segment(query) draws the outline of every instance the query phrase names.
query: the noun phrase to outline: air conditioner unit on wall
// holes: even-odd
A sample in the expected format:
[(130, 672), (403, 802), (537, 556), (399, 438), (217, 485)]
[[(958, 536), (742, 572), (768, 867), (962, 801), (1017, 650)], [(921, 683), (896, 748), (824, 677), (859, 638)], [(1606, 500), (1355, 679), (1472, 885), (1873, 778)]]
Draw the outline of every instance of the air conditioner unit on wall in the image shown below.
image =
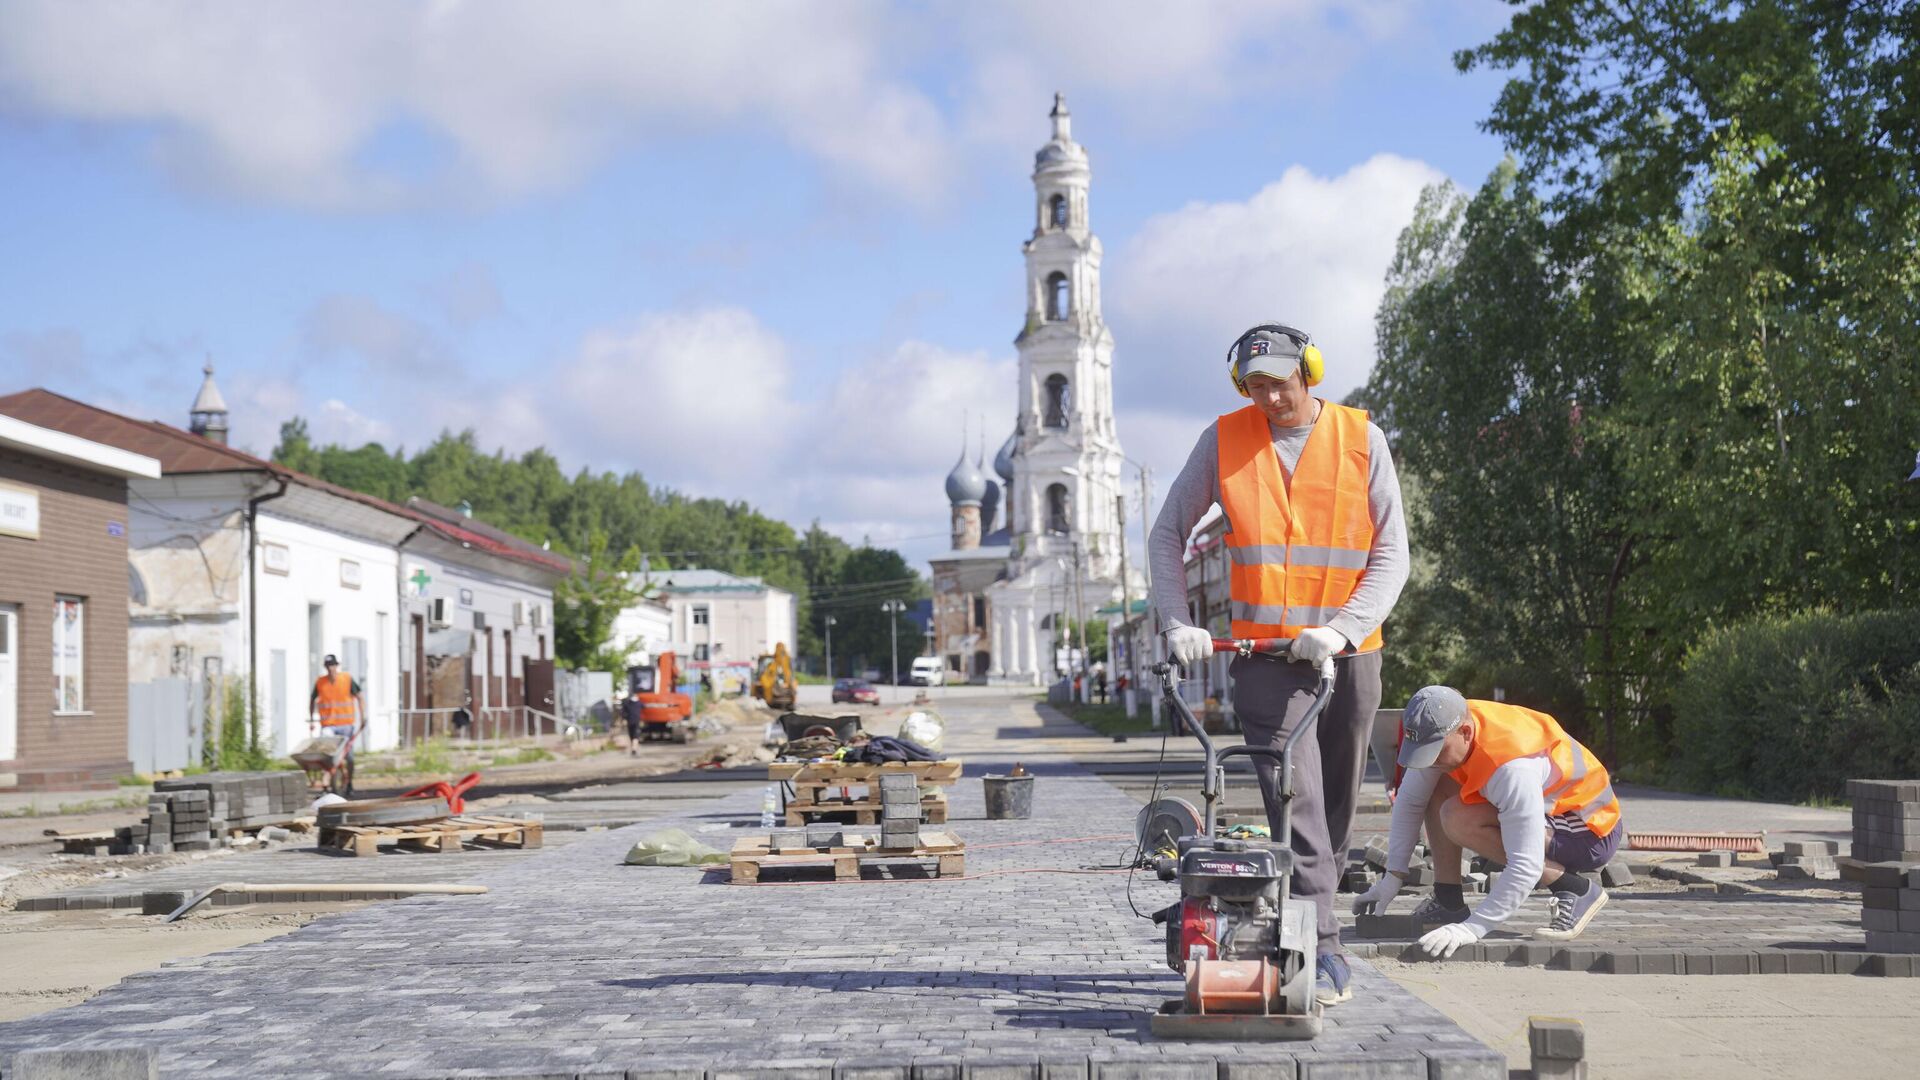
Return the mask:
[(544, 605), (535, 603), (531, 607), (531, 625), (535, 628), (543, 628), (546, 624), (546, 609)]
[(433, 598), (430, 602), (428, 619), (430, 627), (437, 629), (451, 627), (451, 622), (448, 597)]
[(515, 626), (524, 625), (528, 623), (527, 603), (523, 601), (514, 601), (512, 607), (512, 621)]

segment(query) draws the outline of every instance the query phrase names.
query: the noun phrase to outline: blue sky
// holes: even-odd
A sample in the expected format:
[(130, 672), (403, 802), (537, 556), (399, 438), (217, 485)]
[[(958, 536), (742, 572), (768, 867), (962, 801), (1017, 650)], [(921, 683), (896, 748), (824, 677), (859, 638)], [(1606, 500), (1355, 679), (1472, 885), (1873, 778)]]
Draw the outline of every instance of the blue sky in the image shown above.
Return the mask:
[(267, 451), (281, 420), (302, 414), (321, 438), (419, 445), (443, 428), (475, 427), (486, 446), (549, 446), (569, 468), (638, 469), (660, 485), (752, 502), (775, 515), (931, 555), (946, 524), (940, 481), (956, 452), (964, 416), (996, 446), (1011, 428), (1013, 336), (1023, 318), (1021, 243), (1031, 227), (1031, 155), (1047, 138), (1052, 91), (1064, 91), (1093, 164), (1092, 221), (1105, 246), (1106, 316), (1114, 331), (1117, 417), (1128, 453), (1170, 478), (1205, 420), (1230, 406), (1217, 358), (1246, 321), (1281, 316), (1314, 332), (1328, 352), (1336, 396), (1365, 378), (1381, 272), (1422, 183), (1479, 184), (1502, 152), (1478, 127), (1500, 85), (1497, 75), (1455, 73), (1450, 54), (1504, 26), (1508, 7), (1492, 0), (1155, 4), (312, 4), (74, 5), (0, 1), (0, 211), (0, 391), (38, 384), (138, 415), (182, 422), (209, 354), (234, 412), (236, 442)]

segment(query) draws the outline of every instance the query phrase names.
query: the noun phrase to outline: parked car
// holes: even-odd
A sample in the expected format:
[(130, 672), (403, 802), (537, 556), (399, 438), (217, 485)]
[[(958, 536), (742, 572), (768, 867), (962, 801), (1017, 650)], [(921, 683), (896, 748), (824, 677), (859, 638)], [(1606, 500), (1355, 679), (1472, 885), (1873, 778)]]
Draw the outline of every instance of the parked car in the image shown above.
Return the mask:
[(842, 678), (836, 681), (832, 691), (832, 702), (880, 705), (880, 692), (869, 682), (863, 679)]
[(941, 686), (945, 684), (946, 668), (943, 660), (936, 656), (924, 656), (913, 659), (909, 676), (909, 684), (923, 686)]

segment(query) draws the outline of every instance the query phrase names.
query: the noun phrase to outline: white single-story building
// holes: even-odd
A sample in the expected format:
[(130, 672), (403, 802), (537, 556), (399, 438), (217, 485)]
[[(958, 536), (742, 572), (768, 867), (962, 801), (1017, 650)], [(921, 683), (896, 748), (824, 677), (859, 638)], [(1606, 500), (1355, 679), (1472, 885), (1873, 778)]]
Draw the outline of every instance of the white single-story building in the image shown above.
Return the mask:
[[(209, 369), (191, 413), (191, 431), (120, 415), (37, 388), (0, 398), (0, 413), (157, 459), (163, 475), (128, 484), (129, 680), (135, 690), (184, 688), (192, 746), (214, 732), (198, 730), (240, 680), (249, 679), (260, 708), (262, 742), (274, 753), (287, 753), (308, 737), (310, 693), (325, 655), (333, 654), (364, 689), (369, 716), (366, 748), (387, 748), (399, 743), (403, 723), (442, 732), (454, 706), (505, 709), (525, 705), (528, 676), (551, 710), (552, 589), (571, 569), (568, 560), (432, 504), (403, 507), (322, 481), (225, 445), (226, 411)], [(459, 654), (457, 693), (434, 697), (420, 675), (423, 656)], [(409, 710), (428, 710), (438, 700), (444, 705), (431, 728)], [(530, 726), (523, 710), (507, 729)]]
[(772, 652), (777, 644), (785, 644), (791, 653), (797, 641), (797, 607), (793, 593), (767, 584), (759, 578), (741, 577), (717, 570), (688, 569), (651, 572), (646, 578), (671, 609), (671, 640), (688, 644), (692, 663), (751, 664), (758, 655)]

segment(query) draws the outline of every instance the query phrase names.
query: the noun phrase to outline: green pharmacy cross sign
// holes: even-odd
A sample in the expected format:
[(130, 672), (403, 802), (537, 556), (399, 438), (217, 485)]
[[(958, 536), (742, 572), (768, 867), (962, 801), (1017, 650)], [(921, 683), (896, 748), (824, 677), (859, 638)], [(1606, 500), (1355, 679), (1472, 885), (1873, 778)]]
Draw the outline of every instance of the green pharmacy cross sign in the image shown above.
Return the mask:
[(415, 572), (407, 580), (414, 584), (416, 588), (416, 595), (425, 596), (428, 584), (432, 579), (423, 568), (416, 568)]

